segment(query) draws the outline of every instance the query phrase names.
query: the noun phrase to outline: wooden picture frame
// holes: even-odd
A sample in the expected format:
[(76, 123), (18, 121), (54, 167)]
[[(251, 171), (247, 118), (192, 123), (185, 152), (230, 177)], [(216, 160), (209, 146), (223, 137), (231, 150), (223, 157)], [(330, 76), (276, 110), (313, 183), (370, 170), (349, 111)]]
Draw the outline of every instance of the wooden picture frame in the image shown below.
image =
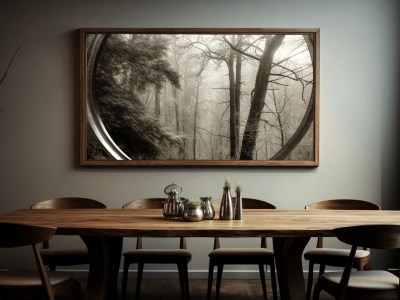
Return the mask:
[(319, 165), (319, 29), (250, 29), (246, 28), (212, 29), (149, 28), (131, 29), (90, 28), (79, 30), (80, 36), (80, 166), (223, 166), (246, 167), (285, 166), (315, 167)]

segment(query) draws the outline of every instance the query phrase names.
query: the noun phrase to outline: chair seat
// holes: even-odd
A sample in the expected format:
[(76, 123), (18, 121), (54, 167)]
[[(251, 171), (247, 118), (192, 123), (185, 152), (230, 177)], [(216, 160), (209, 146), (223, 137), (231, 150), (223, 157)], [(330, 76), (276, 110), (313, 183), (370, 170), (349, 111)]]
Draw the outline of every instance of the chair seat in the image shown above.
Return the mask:
[[(353, 271), (351, 274), (348, 286), (349, 291), (354, 289), (355, 293), (357, 289), (364, 290), (378, 291), (393, 290), (397, 290), (399, 287), (399, 278), (391, 273), (386, 271)], [(319, 279), (324, 281), (329, 284), (330, 283), (337, 285), (339, 285), (342, 276), (342, 272), (334, 272), (330, 273), (327, 273)]]
[(42, 249), (40, 250), (43, 261), (45, 265), (52, 265), (52, 264), (60, 266), (64, 266), (84, 264), (89, 264), (89, 254), (87, 248), (69, 248), (63, 249), (65, 248), (51, 248), (49, 249)]
[[(318, 259), (318, 257), (324, 257), (328, 256), (342, 258), (347, 259), (350, 254), (350, 249), (346, 249), (326, 248), (315, 248), (304, 253), (304, 258), (307, 260), (313, 259), (312, 260)], [(366, 257), (370, 255), (370, 252), (366, 250), (357, 250), (355, 256), (356, 259), (360, 259)]]
[(123, 253), (124, 259), (132, 263), (136, 262), (149, 263), (156, 263), (158, 264), (163, 263), (167, 264), (171, 263), (184, 262), (188, 263), (191, 259), (192, 255), (188, 250), (184, 249), (140, 249), (136, 250)]
[[(11, 270), (5, 271), (0, 273), (0, 288), (4, 287), (7, 288), (11, 288), (24, 287), (22, 288), (31, 287), (42, 287), (42, 283), (40, 277), (39, 272), (34, 270)], [(68, 281), (72, 279), (68, 274), (60, 272), (48, 272), (49, 276), (50, 284), (53, 286), (59, 285)]]

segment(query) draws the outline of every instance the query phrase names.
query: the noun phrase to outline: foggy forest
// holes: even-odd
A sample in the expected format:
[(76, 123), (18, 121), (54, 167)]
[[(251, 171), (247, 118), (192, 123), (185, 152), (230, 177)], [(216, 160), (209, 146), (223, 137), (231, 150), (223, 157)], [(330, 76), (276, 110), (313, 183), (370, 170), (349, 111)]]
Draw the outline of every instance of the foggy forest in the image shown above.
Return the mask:
[(313, 36), (306, 34), (108, 34), (99, 35), (91, 33), (86, 38), (87, 56), (95, 55), (92, 67), (88, 66), (88, 86), (96, 115), (104, 126), (103, 129), (89, 122), (87, 126), (87, 159), (92, 160), (108, 160), (117, 159), (97, 132), (103, 130), (126, 159), (139, 160), (314, 160), (314, 121), (312, 115), (314, 96)]

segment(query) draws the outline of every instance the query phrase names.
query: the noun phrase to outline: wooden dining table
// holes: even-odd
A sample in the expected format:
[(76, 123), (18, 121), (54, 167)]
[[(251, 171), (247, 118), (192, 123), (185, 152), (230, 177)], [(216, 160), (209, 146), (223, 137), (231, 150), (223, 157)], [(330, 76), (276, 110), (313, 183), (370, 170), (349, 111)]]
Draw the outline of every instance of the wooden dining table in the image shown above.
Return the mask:
[(244, 210), (243, 220), (206, 220), (199, 222), (187, 222), (164, 219), (161, 209), (140, 209), (134, 210), (112, 209), (100, 209), (36, 210), (27, 209), (16, 211), (0, 216), (0, 222), (16, 222), (25, 224), (57, 227), (56, 235), (79, 235), (87, 246), (91, 257), (86, 294), (86, 299), (95, 300), (105, 299), (110, 300), (118, 299), (118, 277), (124, 237), (134, 237), (138, 236), (149, 237), (253, 237), (268, 236), (273, 238), (273, 249), (275, 254), (281, 299), (289, 300), (294, 299), (305, 300), (305, 289), (302, 262), (303, 251), (310, 238), (316, 236), (333, 236), (333, 228), (357, 225), (384, 224), (395, 224), (400, 225), (400, 211), (364, 211), (348, 210), (344, 211), (268, 210)]

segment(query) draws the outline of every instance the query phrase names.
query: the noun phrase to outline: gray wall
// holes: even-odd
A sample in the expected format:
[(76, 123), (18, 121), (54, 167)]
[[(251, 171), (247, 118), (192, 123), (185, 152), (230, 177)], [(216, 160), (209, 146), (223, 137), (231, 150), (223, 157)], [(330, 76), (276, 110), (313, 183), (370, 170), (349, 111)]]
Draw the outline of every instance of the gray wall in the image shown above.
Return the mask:
[[(162, 195), (163, 187), (173, 181), (182, 185), (186, 197), (212, 196), (216, 199), (222, 195), (222, 186), (225, 176), (242, 180), (244, 196), (262, 198), (276, 204), (279, 208), (302, 209), (305, 204), (328, 198), (358, 198), (382, 204), (384, 208), (399, 208), (398, 198), (392, 196), (397, 192), (398, 172), (399, 128), (396, 114), (399, 110), (399, 12), (398, 0), (280, 1), (231, 0), (181, 1), (46, 1), (0, 1), (0, 75), (5, 69), (18, 45), (20, 50), (0, 90), (0, 173), (0, 214), (22, 208), (42, 199), (72, 195), (99, 199), (110, 207), (120, 207), (124, 202), (137, 198)], [(208, 27), (321, 28), (321, 51), (320, 167), (311, 169), (293, 168), (183, 168), (80, 168), (77, 163), (78, 147), (78, 124), (76, 105), (78, 92), (76, 63), (78, 47), (74, 30), (86, 27)], [(195, 255), (190, 267), (191, 271), (207, 269), (207, 253), (212, 247), (211, 239), (190, 239), (189, 246)], [(0, 261), (0, 268), (26, 261), (24, 256), (16, 258), (14, 252), (7, 263)], [(154, 241), (156, 245), (165, 241)]]

